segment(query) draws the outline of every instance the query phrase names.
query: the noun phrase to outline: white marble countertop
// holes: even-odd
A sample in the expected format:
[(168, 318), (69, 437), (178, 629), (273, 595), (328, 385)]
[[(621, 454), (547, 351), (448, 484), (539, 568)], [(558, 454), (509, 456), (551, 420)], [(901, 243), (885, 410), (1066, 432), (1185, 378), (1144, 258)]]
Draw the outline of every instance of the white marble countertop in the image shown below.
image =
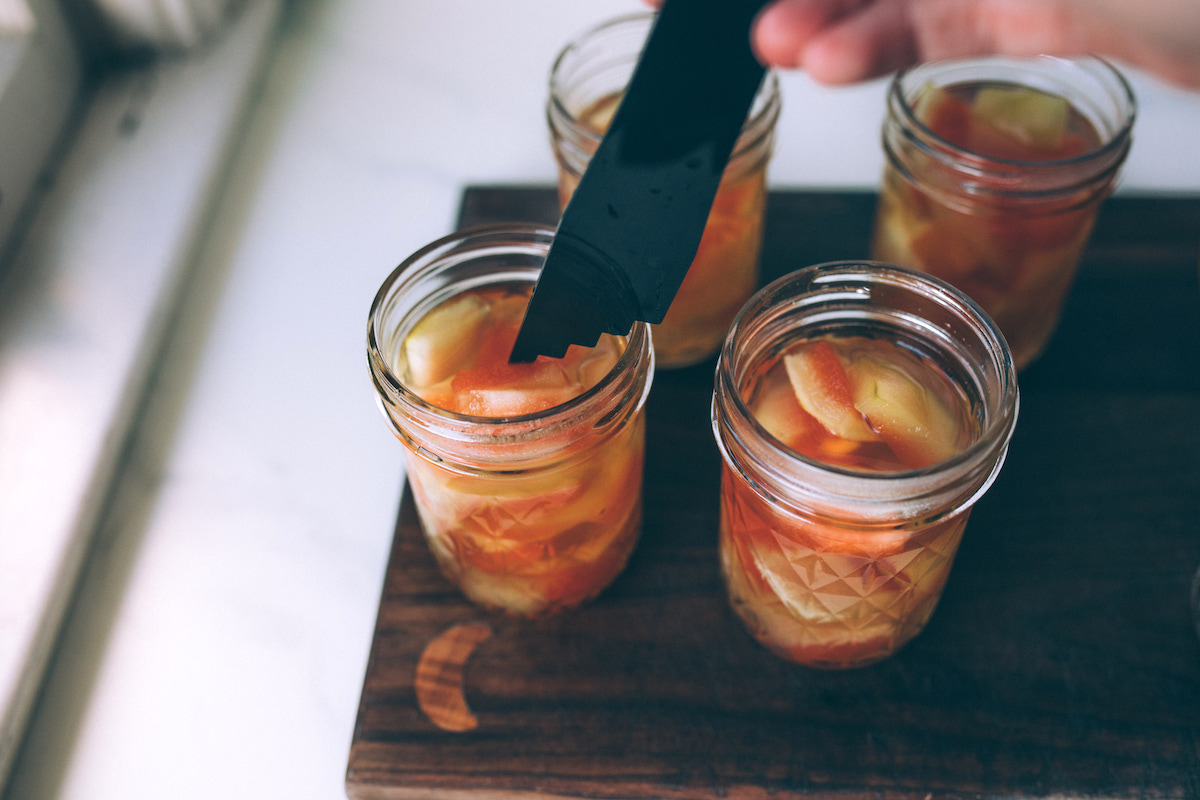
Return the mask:
[[(564, 42), (599, 20), (644, 8), (638, 0), (512, 0), (497, 4), (471, 0), (343, 0), (289, 4), (242, 136), (216, 187), (217, 209), (190, 255), (197, 266), (105, 514), (55, 660), (7, 789), (8, 799), (343, 798), (343, 776), (401, 484), (400, 448), (376, 412), (365, 364), (365, 314), (380, 281), (406, 255), (452, 229), (462, 187), (472, 183), (551, 183), (554, 174), (542, 109), (549, 63)], [(776, 187), (874, 188), (882, 163), (878, 142), (884, 83), (832, 91), (791, 72), (783, 76), (783, 115), (770, 179)], [(1142, 111), (1121, 191), (1200, 193), (1200, 97), (1134, 74)]]

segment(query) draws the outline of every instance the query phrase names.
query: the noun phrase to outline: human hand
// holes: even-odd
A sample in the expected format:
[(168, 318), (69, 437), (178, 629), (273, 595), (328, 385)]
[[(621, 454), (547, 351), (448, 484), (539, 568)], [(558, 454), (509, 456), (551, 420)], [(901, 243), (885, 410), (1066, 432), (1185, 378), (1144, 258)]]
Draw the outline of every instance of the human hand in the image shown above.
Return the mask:
[[(1200, 89), (1200, 3), (1195, 0), (774, 0), (759, 14), (752, 31), (752, 44), (761, 61), (770, 67), (803, 69), (816, 81), (828, 84), (847, 84), (876, 77), (920, 61), (992, 54), (1009, 55), (1055, 54), (1065, 56), (1088, 54), (1110, 57), (1143, 69), (1176, 84)], [(660, 5), (662, 0), (646, 0), (652, 5)]]

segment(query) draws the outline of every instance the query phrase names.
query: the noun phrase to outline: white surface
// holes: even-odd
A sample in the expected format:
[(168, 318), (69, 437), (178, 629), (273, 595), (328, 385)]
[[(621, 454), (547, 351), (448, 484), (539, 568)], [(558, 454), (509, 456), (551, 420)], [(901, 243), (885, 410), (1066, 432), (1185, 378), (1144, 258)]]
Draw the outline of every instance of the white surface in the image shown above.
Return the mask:
[(57, 189), (46, 198), (0, 288), (0, 574), (0, 783), (10, 762), (129, 431), (180, 284), (186, 256), (207, 213), (213, 181), (226, 160), (261, 56), (265, 53), (279, 3), (263, 3), (223, 46), (186, 64), (175, 62), (111, 78), (90, 102), (77, 141), (54, 176)]
[[(333, 0), (292, 5), (267, 84), (222, 195), (224, 202), (199, 257), (200, 276), (174, 340), (94, 559), (10, 789), (9, 798), (342, 798), (343, 775), (400, 488), (400, 451), (375, 409), (364, 361), (366, 312), (379, 282), (403, 257), (452, 228), (461, 189), (466, 183), (549, 182), (553, 176), (542, 111), (548, 66), (558, 48), (581, 29), (615, 14), (644, 8), (638, 0), (512, 0), (497, 4), (471, 0)], [(849, 90), (818, 89), (799, 74), (784, 75), (784, 111), (772, 179), (777, 187), (874, 187), (878, 179), (882, 82)], [(1138, 79), (1143, 111), (1124, 189), (1200, 193), (1200, 98)]]

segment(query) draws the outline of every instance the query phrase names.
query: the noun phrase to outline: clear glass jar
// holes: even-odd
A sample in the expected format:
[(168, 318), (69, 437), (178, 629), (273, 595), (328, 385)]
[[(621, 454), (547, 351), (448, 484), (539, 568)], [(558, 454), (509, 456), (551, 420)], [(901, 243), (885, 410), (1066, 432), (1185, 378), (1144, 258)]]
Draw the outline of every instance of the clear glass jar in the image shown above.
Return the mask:
[[(695, 258), (663, 322), (653, 326), (657, 363), (660, 368), (680, 367), (700, 362), (716, 353), (737, 311), (758, 286), (760, 253), (767, 192), (766, 170), (773, 148), (774, 132), (780, 109), (778, 78), (768, 71), (724, 173)], [(554, 63), (551, 73), (547, 114), (553, 150), (557, 161), (560, 208), (565, 208), (613, 116), (633, 72), (653, 22), (653, 12), (616, 18), (587, 32), (566, 46)]]
[(446, 410), (424, 400), (412, 388), (405, 344), (416, 325), (444, 301), (463, 294), (502, 287), (532, 288), (555, 232), (532, 224), (471, 228), (434, 242), (405, 260), (384, 282), (372, 304), (368, 330), (368, 364), (382, 412), (404, 447), (408, 477), (425, 537), (440, 568), (475, 604), (517, 615), (536, 616), (574, 607), (596, 596), (621, 572), (641, 532), (645, 400), (653, 380), (654, 362), (649, 326), (637, 322), (627, 337), (613, 337), (621, 350), (614, 366), (589, 389), (573, 399), (543, 411), (508, 417), (473, 416)]
[[(755, 639), (784, 658), (814, 667), (836, 669), (863, 666), (888, 657), (922, 630), (941, 596), (972, 505), (985, 493), (1001, 469), (1019, 409), (1016, 371), (1001, 333), (977, 305), (944, 282), (910, 270), (878, 263), (840, 262), (805, 268), (773, 282), (754, 296), (733, 324), (718, 361), (712, 409), (712, 428), (724, 461), (721, 493), (720, 560), (730, 603)], [(957, 455), (922, 468), (883, 472), (835, 465), (798, 453), (767, 431), (765, 419), (751, 411), (751, 401), (773, 367), (799, 344), (842, 337), (883, 342), (934, 366), (960, 390), (969, 437)]]
[[(898, 73), (891, 83), (882, 135), (886, 159), (870, 257), (918, 269), (944, 279), (970, 295), (993, 317), (1007, 338), (1019, 370), (1036, 360), (1052, 335), (1102, 201), (1111, 194), (1129, 149), (1137, 104), (1125, 78), (1107, 62), (1093, 58), (1066, 59), (1045, 56), (1033, 58), (986, 58), (931, 62)], [(1006, 125), (1016, 139), (995, 133)], [(1022, 117), (1029, 127), (1013, 127), (1014, 119)], [(1035, 89), (1041, 96), (1013, 91)], [(985, 88), (991, 102), (982, 102)]]

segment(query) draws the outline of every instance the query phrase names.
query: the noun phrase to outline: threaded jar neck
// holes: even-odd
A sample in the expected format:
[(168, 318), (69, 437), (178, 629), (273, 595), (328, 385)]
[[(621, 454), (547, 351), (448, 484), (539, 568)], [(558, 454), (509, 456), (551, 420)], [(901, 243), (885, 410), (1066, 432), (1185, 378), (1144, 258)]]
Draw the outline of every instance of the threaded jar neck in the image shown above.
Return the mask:
[[(558, 55), (552, 67), (546, 113), (556, 157), (562, 168), (577, 176), (583, 174), (604, 133), (584, 118), (597, 104), (610, 98), (617, 98), (623, 93), (631, 78), (656, 16), (653, 11), (619, 17), (591, 29), (567, 45)], [(779, 117), (781, 100), (777, 75), (768, 70), (732, 152), (726, 174), (732, 176), (748, 174), (762, 168), (771, 155), (775, 125)]]
[[(713, 431), (727, 465), (770, 501), (797, 514), (838, 520), (850, 526), (891, 526), (918, 521), (934, 521), (965, 511), (988, 489), (1003, 462), (1018, 413), (1018, 390), (1011, 355), (995, 324), (968, 298), (938, 279), (903, 268), (872, 262), (837, 262), (801, 269), (766, 286), (748, 303), (731, 328), (717, 365), (712, 413)], [(756, 420), (742, 396), (749, 376), (801, 337), (864, 330), (905, 342), (914, 350), (936, 359), (969, 398), (979, 431), (973, 443), (955, 457), (924, 469), (898, 472), (874, 472), (832, 466), (797, 453), (772, 437)]]
[[(1030, 58), (986, 58), (928, 62), (897, 73), (887, 93), (887, 111), (882, 132), (883, 148), (888, 165), (910, 183), (917, 185), (947, 206), (969, 212), (982, 209), (1020, 207), (1034, 211), (1040, 202), (1064, 211), (1063, 199), (1070, 201), (1067, 207), (1085, 206), (1112, 192), (1119, 170), (1129, 153), (1137, 105), (1131, 88), (1122, 74), (1104, 60), (1090, 57), (1074, 59), (1041, 56)], [(920, 119), (915, 106), (929, 86), (940, 88), (973, 84), (1005, 84), (1023, 86), (1064, 98), (1094, 128), (1101, 142), (1091, 150), (1068, 158), (1047, 160), (1018, 160), (992, 157), (969, 150), (940, 136)]]
[(479, 417), (447, 410), (426, 402), (406, 384), (397, 369), (399, 351), (414, 326), (438, 304), (463, 292), (497, 284), (535, 284), (555, 231), (533, 224), (502, 224), (466, 229), (433, 242), (400, 264), (382, 284), (371, 306), (368, 328), (368, 365), (381, 410), (395, 433), (416, 454), (449, 470), (470, 473), (521, 471), (556, 468), (566, 459), (580, 457), (611, 438), (642, 409), (653, 378), (654, 358), (648, 325), (636, 322), (614, 367), (598, 383), (570, 401), (539, 412), (509, 417)]

